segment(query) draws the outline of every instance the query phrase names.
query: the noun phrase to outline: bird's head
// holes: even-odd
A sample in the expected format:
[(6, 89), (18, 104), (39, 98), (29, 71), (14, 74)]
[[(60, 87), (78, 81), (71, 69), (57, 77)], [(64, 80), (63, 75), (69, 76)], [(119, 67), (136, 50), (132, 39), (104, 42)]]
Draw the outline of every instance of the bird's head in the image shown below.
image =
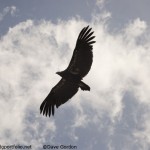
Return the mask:
[(56, 72), (56, 74), (59, 74), (57, 75), (62, 76), (62, 72)]

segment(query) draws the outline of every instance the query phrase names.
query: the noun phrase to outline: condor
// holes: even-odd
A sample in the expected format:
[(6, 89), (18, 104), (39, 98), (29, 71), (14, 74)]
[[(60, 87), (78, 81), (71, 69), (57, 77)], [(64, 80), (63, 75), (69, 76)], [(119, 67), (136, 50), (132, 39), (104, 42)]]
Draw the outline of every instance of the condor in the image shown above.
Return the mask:
[(54, 115), (55, 110), (55, 106), (57, 109), (58, 107), (66, 102), (76, 94), (79, 88), (81, 88), (81, 90), (85, 90), (90, 91), (90, 87), (82, 81), (83, 77), (85, 77), (88, 73), (91, 68), (91, 67), (93, 60), (93, 51), (92, 53), (93, 48), (92, 44), (96, 42), (92, 40), (96, 37), (91, 35), (95, 32), (91, 32), (92, 28), (88, 28), (90, 27), (88, 26), (82, 29), (78, 37), (74, 51), (70, 62), (68, 67), (64, 71), (58, 72), (56, 73), (62, 77), (60, 81), (54, 86), (48, 95), (42, 103), (40, 107), (40, 112), (44, 114), (42, 115), (49, 116)]

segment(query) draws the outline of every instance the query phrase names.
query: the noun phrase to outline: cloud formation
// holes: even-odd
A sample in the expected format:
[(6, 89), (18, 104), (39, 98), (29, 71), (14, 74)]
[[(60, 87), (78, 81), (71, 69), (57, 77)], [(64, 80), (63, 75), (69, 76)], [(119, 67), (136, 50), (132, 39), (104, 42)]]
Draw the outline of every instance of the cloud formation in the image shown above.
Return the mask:
[(13, 16), (17, 10), (18, 9), (14, 6), (10, 6), (10, 8), (8, 5), (7, 8), (6, 6), (0, 14), (0, 21), (2, 21), (5, 16), (10, 13), (10, 15), (12, 15)]
[[(73, 18), (67, 21), (60, 20), (55, 24), (50, 21), (43, 21), (36, 22), (29, 20), (20, 23), (9, 29), (8, 33), (1, 38), (0, 43), (0, 95), (1, 99), (0, 104), (0, 116), (1, 120), (0, 131), (0, 138), (1, 144), (8, 144), (17, 142), (21, 144), (31, 144), (37, 149), (41, 149), (42, 144), (63, 144), (61, 143), (77, 145), (79, 149), (96, 149), (100, 148), (104, 150), (108, 150), (143, 149), (148, 150), (150, 142), (149, 125), (150, 101), (149, 103), (150, 95), (150, 77), (150, 55), (149, 50), (150, 46), (148, 32), (149, 34), (149, 27), (146, 22), (138, 18), (132, 21), (123, 28), (120, 32), (114, 33), (110, 33), (107, 24), (107, 19), (108, 21), (111, 13), (105, 13), (105, 15), (95, 15), (90, 23), (78, 18)], [(70, 61), (77, 37), (81, 29), (88, 24), (91, 26), (95, 32), (97, 42), (94, 46), (94, 60), (92, 68), (89, 74), (84, 80), (91, 88), (91, 92), (84, 92), (80, 91), (67, 103), (58, 109), (54, 118), (46, 118), (39, 114), (39, 106), (50, 90), (60, 79), (54, 72), (65, 69)]]

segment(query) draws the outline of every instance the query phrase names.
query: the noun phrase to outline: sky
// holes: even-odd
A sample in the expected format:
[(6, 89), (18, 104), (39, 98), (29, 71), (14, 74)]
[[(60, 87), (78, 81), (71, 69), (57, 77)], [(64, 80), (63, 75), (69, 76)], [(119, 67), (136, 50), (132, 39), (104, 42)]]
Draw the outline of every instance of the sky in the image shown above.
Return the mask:
[[(54, 146), (67, 145), (77, 146), (78, 150), (95, 150), (99, 149), (106, 150), (150, 150), (150, 59), (150, 20), (149, 9), (150, 1), (146, 0), (125, 0), (81, 0), (83, 1), (63, 0), (59, 1), (53, 0), (0, 0), (0, 99), (0, 145), (11, 145), (15, 144), (26, 145), (32, 145), (32, 149), (41, 150), (45, 144)], [(91, 87), (91, 92), (79, 90), (77, 94), (65, 104), (60, 106), (55, 112), (55, 116), (50, 118), (41, 115), (39, 109), (40, 105), (52, 88), (61, 79), (55, 72), (63, 70), (67, 67), (73, 53), (78, 35), (82, 28), (90, 24), (96, 38), (96, 42), (93, 46), (93, 62), (92, 67), (88, 75), (84, 78), (84, 82)]]

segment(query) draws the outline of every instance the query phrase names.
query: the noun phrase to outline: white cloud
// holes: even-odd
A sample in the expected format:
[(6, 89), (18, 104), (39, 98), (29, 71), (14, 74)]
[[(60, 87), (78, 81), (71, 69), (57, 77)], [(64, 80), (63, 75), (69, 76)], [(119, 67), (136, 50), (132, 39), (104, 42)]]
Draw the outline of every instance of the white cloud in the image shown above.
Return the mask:
[[(1, 38), (0, 43), (0, 95), (1, 99), (0, 104), (0, 115), (1, 121), (0, 130), (1, 134), (0, 136), (1, 144), (16, 142), (37, 145), (38, 149), (44, 143), (59, 143), (62, 138), (64, 143), (71, 142), (81, 145), (80, 140), (83, 142), (83, 147), (89, 149), (87, 143), (93, 148), (99, 145), (105, 149), (120, 149), (124, 146), (124, 149), (133, 149), (139, 144), (142, 148), (144, 144), (148, 150), (150, 139), (149, 134), (150, 128), (148, 124), (150, 120), (148, 116), (150, 112), (150, 105), (149, 101), (150, 97), (149, 90), (150, 76), (150, 54), (148, 48), (150, 45), (147, 38), (143, 43), (143, 45), (137, 44), (138, 37), (145, 36), (146, 29), (149, 28), (147, 24), (139, 19), (134, 20), (133, 23), (128, 25), (122, 32), (114, 34), (110, 34), (107, 29), (107, 22), (103, 22), (107, 17), (100, 16), (93, 17), (92, 22), (88, 23), (83, 20), (74, 18), (67, 21), (59, 21), (56, 25), (48, 21), (42, 21), (35, 23), (31, 20), (24, 21), (10, 29), (8, 33)], [(91, 24), (96, 36), (96, 44), (94, 44), (94, 60), (92, 68), (89, 74), (84, 80), (91, 88), (91, 92), (86, 92), (80, 91), (69, 102), (62, 106), (57, 110), (54, 118), (46, 118), (39, 114), (39, 106), (50, 90), (60, 79), (54, 72), (65, 69), (69, 63), (76, 41), (79, 31), (88, 24)], [(118, 140), (122, 145), (119, 145), (116, 141)], [(130, 38), (135, 40), (130, 41)], [(121, 143), (123, 139), (125, 142)], [(137, 144), (136, 141), (140, 142)]]
[(147, 23), (144, 21), (143, 21), (139, 18), (135, 19), (134, 21), (127, 25), (127, 27), (125, 29), (125, 34), (126, 38), (130, 41), (137, 40), (136, 38), (140, 36), (146, 31), (147, 27)]
[(100, 8), (102, 8), (104, 5), (106, 1), (107, 0), (96, 0), (96, 5)]
[(2, 21), (5, 16), (10, 13), (13, 17), (14, 15), (15, 14), (17, 10), (16, 6), (11, 6), (9, 7), (8, 5), (7, 8), (6, 6), (0, 14), (0, 21)]

